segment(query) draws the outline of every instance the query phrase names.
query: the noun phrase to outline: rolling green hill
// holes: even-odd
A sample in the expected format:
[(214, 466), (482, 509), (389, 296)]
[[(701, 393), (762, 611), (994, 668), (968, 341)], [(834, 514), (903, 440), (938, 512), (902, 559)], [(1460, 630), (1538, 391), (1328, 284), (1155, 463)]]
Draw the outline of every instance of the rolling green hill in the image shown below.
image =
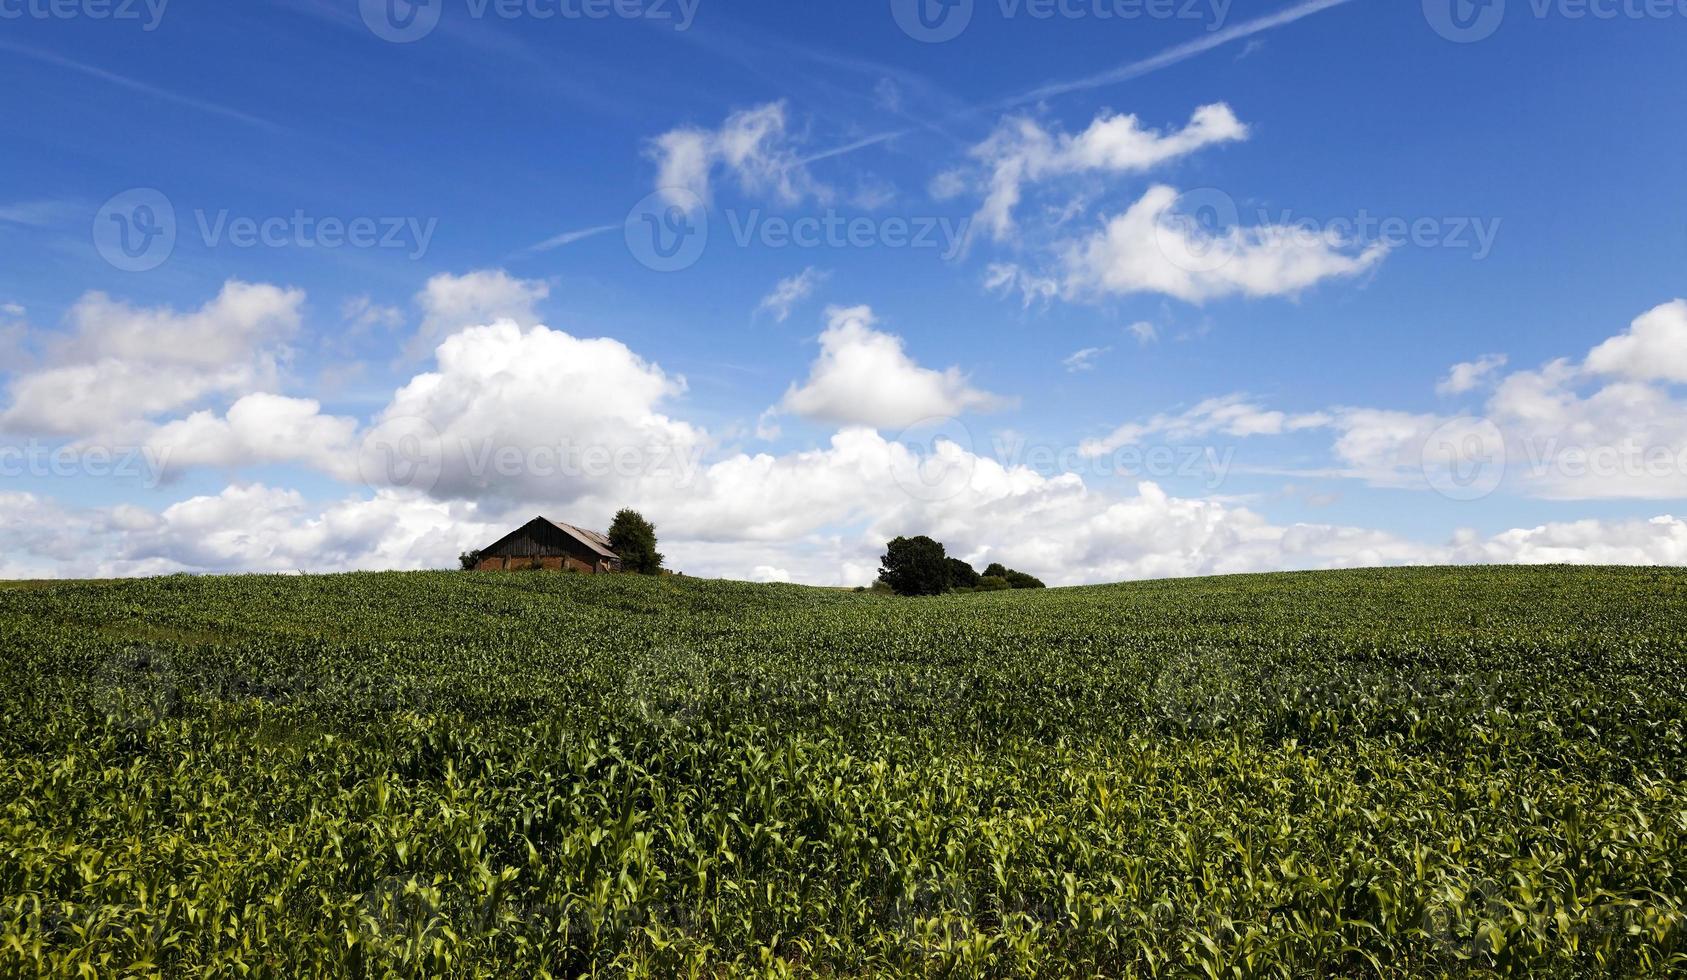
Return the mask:
[(1687, 966), (1687, 571), (1491, 567), (1294, 574), (915, 599), (785, 586), (545, 574), (431, 574), (163, 579), (0, 588), (0, 975), (549, 976), (962, 976), (1665, 975)]

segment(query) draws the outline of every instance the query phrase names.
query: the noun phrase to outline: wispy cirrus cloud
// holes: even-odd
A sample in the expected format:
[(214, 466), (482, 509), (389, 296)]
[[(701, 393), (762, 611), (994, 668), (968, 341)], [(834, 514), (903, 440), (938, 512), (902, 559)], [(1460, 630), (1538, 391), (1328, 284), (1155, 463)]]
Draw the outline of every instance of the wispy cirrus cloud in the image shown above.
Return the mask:
[(157, 85), (141, 81), (80, 61), (51, 52), (0, 39), (0, 50), (72, 71), (151, 97), (273, 132), (286, 132), (285, 127), (247, 112), (211, 101), (175, 92)]
[(528, 252), (543, 252), (559, 248), (621, 229), (621, 225), (610, 224), (591, 227), (564, 232), (529, 247)]
[(1065, 358), (1062, 363), (1068, 373), (1077, 373), (1089, 371), (1095, 368), (1097, 360), (1102, 356), (1111, 351), (1109, 347), (1091, 347), (1079, 350)]
[(778, 322), (783, 323), (788, 319), (795, 306), (810, 297), (818, 286), (829, 277), (830, 272), (810, 266), (796, 275), (780, 280), (769, 294), (763, 297), (757, 308), (757, 312), (770, 314)]
[(998, 241), (1012, 236), (1016, 226), (1014, 213), (1026, 185), (1058, 177), (1094, 173), (1117, 176), (1139, 174), (1210, 146), (1247, 139), (1249, 131), (1227, 104), (1217, 103), (1199, 107), (1182, 129), (1161, 131), (1145, 126), (1135, 114), (1099, 114), (1087, 129), (1076, 134), (1053, 131), (1029, 116), (1005, 118), (990, 137), (970, 151), (985, 171), (978, 181), (985, 199), (975, 219), (984, 225)]
[(1284, 27), (1322, 12), (1350, 3), (1355, 0), (1304, 0), (1281, 11), (1213, 32), (1197, 39), (1165, 50), (1153, 56), (1080, 78), (1048, 83), (1002, 101), (998, 107), (1008, 108), (1041, 101), (1062, 95), (1114, 85), (1163, 70), (1220, 47)]
[(652, 140), (648, 152), (657, 165), (655, 189), (667, 203), (689, 209), (711, 201), (716, 173), (732, 175), (745, 193), (768, 195), (782, 203), (793, 204), (812, 196), (823, 201), (831, 199), (833, 191), (810, 175), (789, 132), (788, 105), (783, 100), (732, 113), (717, 130), (691, 126), (673, 129)]

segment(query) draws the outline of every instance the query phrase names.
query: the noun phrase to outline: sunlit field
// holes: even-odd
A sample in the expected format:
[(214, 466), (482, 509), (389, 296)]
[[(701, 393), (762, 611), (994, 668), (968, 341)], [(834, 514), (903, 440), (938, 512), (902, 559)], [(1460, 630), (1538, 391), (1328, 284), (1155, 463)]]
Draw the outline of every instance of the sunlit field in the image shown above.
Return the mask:
[(0, 588), (0, 974), (112, 976), (1201, 976), (1660, 976), (1687, 968), (1687, 572), (1498, 568), (1297, 574), (913, 599), (796, 587), (532, 573), (192, 578)]

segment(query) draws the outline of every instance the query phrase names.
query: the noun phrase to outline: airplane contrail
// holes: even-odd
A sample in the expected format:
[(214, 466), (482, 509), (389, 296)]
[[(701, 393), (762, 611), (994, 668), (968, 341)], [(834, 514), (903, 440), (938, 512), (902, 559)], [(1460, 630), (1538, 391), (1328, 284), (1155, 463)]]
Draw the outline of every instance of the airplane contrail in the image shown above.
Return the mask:
[[(1350, 3), (1355, 0), (1305, 0), (1279, 12), (1214, 32), (1204, 37), (1173, 47), (1151, 57), (1077, 80), (1050, 83), (1022, 94), (990, 103), (980, 104), (950, 115), (944, 121), (953, 121), (1077, 91), (1087, 90), (1134, 79), (1172, 66), (1221, 46), (1285, 26), (1328, 9)], [(848, 154), (914, 133), (917, 129), (905, 128), (880, 133), (812, 155), (799, 161), (803, 165)]]
[(996, 107), (1009, 107), (1076, 91), (1091, 89), (1134, 79), (1171, 66), (1223, 45), (1284, 26), (1329, 9), (1350, 3), (1354, 0), (1306, 0), (1279, 12), (1214, 32), (1207, 36), (1174, 47), (1148, 58), (1078, 80), (1048, 84), (998, 103)]
[(138, 92), (204, 112), (225, 117), (250, 125), (278, 132), (286, 132), (285, 128), (269, 121), (221, 104), (188, 96), (51, 52), (8, 41), (0, 41), (0, 49), (85, 75)]

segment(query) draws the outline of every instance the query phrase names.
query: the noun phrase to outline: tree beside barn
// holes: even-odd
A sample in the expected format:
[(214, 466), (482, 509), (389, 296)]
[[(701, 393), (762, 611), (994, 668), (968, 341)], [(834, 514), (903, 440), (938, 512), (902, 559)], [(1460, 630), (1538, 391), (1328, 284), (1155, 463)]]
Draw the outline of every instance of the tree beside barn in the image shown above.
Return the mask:
[(623, 509), (615, 516), (608, 535), (609, 544), (623, 562), (624, 570), (630, 573), (649, 575), (662, 574), (664, 557), (657, 549), (656, 527), (638, 512), (630, 509)]

